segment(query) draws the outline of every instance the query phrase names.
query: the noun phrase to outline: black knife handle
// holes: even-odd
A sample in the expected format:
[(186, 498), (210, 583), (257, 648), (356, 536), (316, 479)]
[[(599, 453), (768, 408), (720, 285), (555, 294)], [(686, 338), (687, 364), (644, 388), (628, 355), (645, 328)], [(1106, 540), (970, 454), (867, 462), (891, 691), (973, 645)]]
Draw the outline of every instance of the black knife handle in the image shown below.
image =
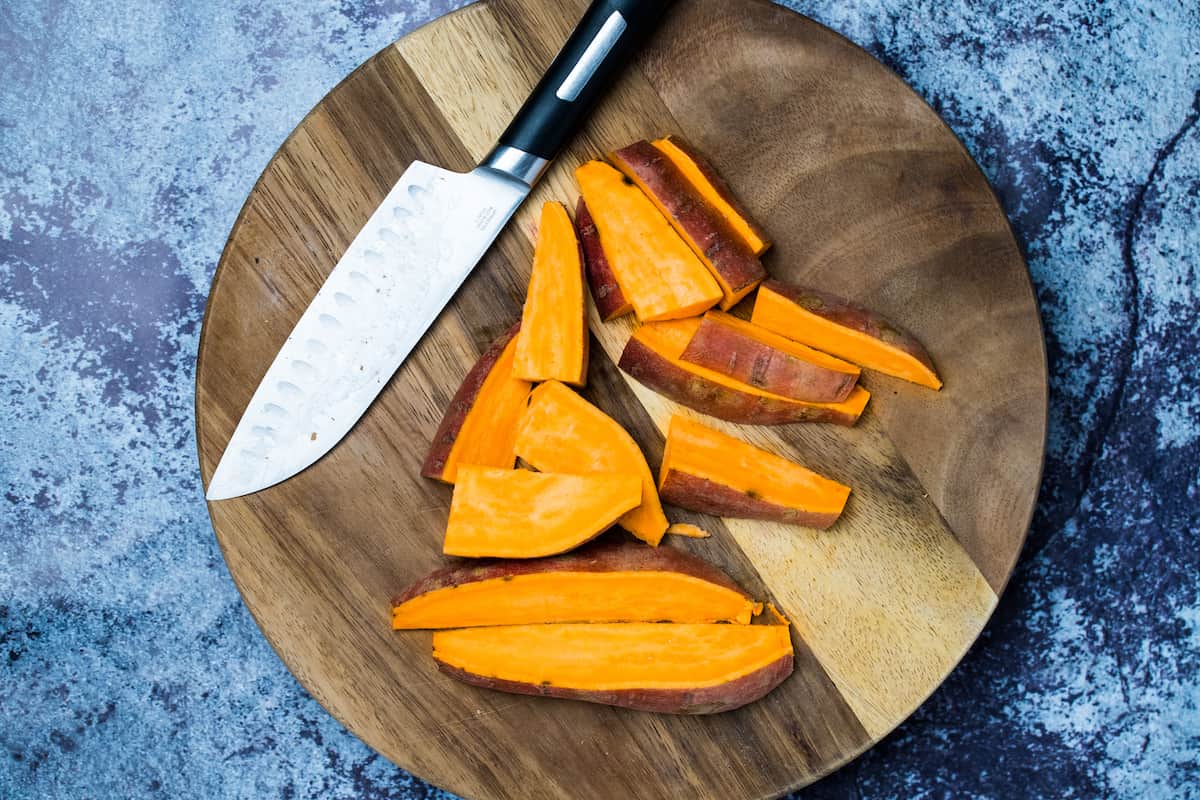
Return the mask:
[(495, 150), (483, 163), (532, 184), (584, 121), (596, 101), (649, 35), (671, 0), (594, 0), (567, 41), (501, 137)]

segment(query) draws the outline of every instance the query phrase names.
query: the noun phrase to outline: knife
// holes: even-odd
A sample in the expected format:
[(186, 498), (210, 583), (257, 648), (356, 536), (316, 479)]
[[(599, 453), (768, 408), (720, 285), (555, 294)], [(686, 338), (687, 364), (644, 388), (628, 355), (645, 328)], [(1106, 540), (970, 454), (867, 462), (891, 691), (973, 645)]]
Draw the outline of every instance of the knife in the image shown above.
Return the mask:
[(206, 496), (209, 501), (235, 497), (265, 489), (300, 472), (328, 452), (360, 418), (474, 268), (553, 159), (580, 126), (597, 99), (655, 25), (668, 0), (595, 0), (493, 149), (476, 168), (464, 175), (414, 160), (350, 244), (278, 352), (244, 412), (209, 483)]

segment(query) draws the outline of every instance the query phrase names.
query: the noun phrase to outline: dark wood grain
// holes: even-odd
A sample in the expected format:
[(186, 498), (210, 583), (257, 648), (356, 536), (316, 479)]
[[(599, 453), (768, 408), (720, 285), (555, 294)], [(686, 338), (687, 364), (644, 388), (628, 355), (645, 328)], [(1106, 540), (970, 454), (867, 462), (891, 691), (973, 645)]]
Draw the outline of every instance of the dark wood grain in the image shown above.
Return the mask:
[[(339, 719), (381, 753), (427, 780), (468, 797), (770, 797), (817, 779), (880, 739), (938, 685), (980, 632), (1018, 555), (1038, 488), (1045, 423), (1045, 364), (1037, 312), (1026, 269), (990, 188), (962, 147), (931, 110), (892, 74), (846, 40), (798, 15), (762, 2), (677, 2), (660, 34), (572, 144), (357, 427), (316, 466), (258, 495), (212, 504), (213, 524), (233, 576), (268, 639), (301, 682)], [(763, 259), (769, 272), (855, 297), (916, 333), (932, 352), (947, 386), (939, 393), (869, 374), (863, 380), (875, 395), (857, 428), (796, 425), (769, 431), (710, 422), (854, 487), (845, 517), (827, 533), (740, 520), (717, 520), (668, 507), (671, 520), (699, 523), (713, 538), (666, 541), (716, 563), (757, 596), (774, 602), (792, 619), (797, 672), (763, 701), (729, 714), (699, 718), (659, 716), (565, 701), (502, 695), (459, 684), (435, 671), (428, 634), (390, 631), (388, 596), (438, 565), (450, 489), (417, 475), (444, 406), (478, 354), (519, 316), (530, 265), (532, 225), (541, 198), (575, 202), (571, 168), (609, 148), (665, 133), (681, 133), (709, 156), (777, 244)], [(449, 15), (378, 54), (324, 99), (283, 145), (248, 199), (217, 270), (201, 340), (197, 384), (197, 432), (202, 473), (206, 483), (256, 384), (294, 323), (361, 224), (413, 158), (466, 170), (486, 151), (582, 11), (582, 1), (492, 0)], [(666, 421), (681, 410), (630, 381), (613, 366), (631, 326), (627, 319), (603, 324), (592, 314), (593, 348), (587, 396), (629, 428), (657, 468)]]

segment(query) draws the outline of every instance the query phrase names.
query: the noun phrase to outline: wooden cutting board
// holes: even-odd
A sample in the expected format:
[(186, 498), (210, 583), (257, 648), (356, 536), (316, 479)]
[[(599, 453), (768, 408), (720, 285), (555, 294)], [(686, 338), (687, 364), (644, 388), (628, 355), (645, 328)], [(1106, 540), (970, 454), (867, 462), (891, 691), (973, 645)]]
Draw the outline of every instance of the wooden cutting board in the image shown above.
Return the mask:
[[(1015, 563), (1034, 507), (1043, 455), (1047, 397), (1044, 345), (1031, 281), (1003, 213), (977, 166), (934, 112), (895, 76), (859, 48), (802, 16), (762, 1), (680, 0), (649, 47), (552, 170), (359, 425), (321, 462), (278, 487), (209, 507), (232, 576), (266, 636), (301, 683), (341, 721), (383, 755), (428, 781), (467, 797), (770, 797), (811, 782), (862, 752), (903, 720), (940, 684), (982, 630)], [(686, 718), (494, 693), (456, 683), (435, 671), (428, 632), (392, 633), (388, 596), (444, 561), (439, 551), (451, 490), (417, 475), (443, 408), (480, 351), (519, 316), (531, 261), (533, 224), (543, 199), (575, 202), (572, 167), (610, 147), (669, 132), (681, 133), (709, 156), (777, 243), (764, 260), (771, 273), (854, 297), (910, 328), (930, 349), (947, 384), (940, 394), (870, 373), (863, 379), (874, 396), (858, 426), (795, 425), (771, 429), (716, 424), (854, 487), (845, 516), (828, 532), (757, 522), (712, 519), (669, 508), (671, 519), (701, 523), (712, 539), (667, 541), (719, 564), (759, 597), (773, 599), (793, 621), (797, 672), (765, 700), (722, 716)], [(205, 483), (274, 353), (360, 226), (413, 158), (466, 171), (489, 149), (583, 10), (583, 0), (487, 0), (440, 19), (379, 53), (330, 93), (285, 142), (248, 198), (216, 273), (201, 339), (197, 383), (197, 433)], [(626, 378), (613, 366), (632, 326), (593, 318), (593, 363), (586, 395), (633, 431), (656, 470), (668, 415), (681, 409)]]

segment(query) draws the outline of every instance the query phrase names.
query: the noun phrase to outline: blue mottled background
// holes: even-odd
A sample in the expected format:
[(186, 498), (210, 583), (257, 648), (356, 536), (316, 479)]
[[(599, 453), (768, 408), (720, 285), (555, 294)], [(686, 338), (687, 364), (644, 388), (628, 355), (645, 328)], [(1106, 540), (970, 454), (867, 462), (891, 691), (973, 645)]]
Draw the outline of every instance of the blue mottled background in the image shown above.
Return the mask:
[[(194, 356), (209, 280), (242, 200), (287, 132), (341, 77), (394, 38), (451, 7), (445, 1), (355, 0), (2, 0), (0, 21), (0, 797), (411, 798), (442, 796), (369, 751), (307, 696), (273, 654), (239, 600), (211, 533), (197, 474), (192, 414)], [(1197, 342), (1200, 243), (1200, 6), (1192, 0), (1096, 2), (1092, 0), (810, 0), (800, 9), (846, 34), (901, 74), (948, 120), (997, 188), (1027, 253), (1044, 313), (1051, 364), (1052, 406), (1046, 479), (1027, 549), (994, 621), (962, 666), (913, 718), (868, 755), (807, 791), (806, 797), (1200, 797), (1200, 523), (1200, 411)]]

